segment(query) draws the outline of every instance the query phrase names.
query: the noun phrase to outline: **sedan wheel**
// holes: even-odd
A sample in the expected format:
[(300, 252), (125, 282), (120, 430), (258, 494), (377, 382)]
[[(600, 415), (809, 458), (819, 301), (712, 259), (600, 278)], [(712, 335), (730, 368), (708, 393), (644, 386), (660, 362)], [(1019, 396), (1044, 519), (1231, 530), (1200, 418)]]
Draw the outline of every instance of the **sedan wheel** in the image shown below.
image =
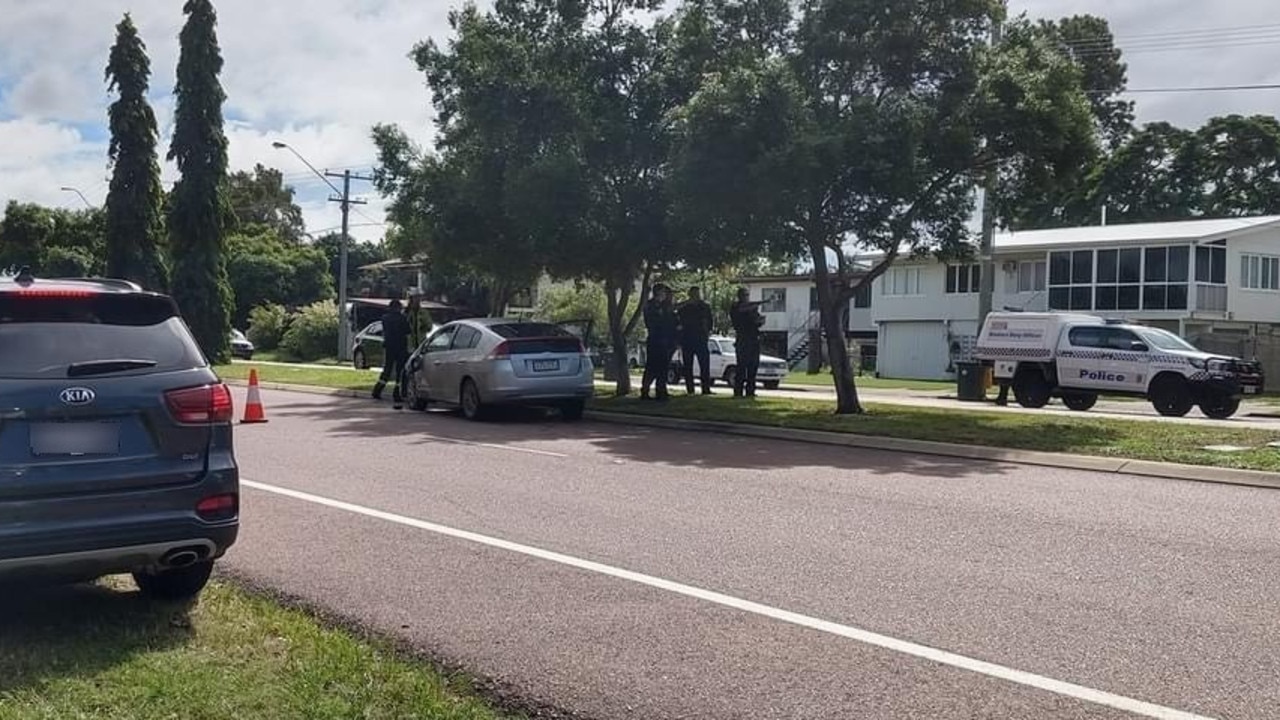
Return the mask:
[(476, 421), (483, 420), (487, 414), (478, 389), (474, 381), (468, 379), (463, 384), (461, 391), (460, 405), (462, 409), (464, 417), (469, 420)]
[(368, 369), (367, 360), (364, 351), (361, 349), (356, 349), (353, 355), (353, 364), (356, 369), (363, 370)]
[(427, 410), (429, 403), (427, 399), (421, 395), (416, 377), (411, 375), (407, 379), (405, 385), (405, 391), (407, 403), (412, 410), (422, 412)]

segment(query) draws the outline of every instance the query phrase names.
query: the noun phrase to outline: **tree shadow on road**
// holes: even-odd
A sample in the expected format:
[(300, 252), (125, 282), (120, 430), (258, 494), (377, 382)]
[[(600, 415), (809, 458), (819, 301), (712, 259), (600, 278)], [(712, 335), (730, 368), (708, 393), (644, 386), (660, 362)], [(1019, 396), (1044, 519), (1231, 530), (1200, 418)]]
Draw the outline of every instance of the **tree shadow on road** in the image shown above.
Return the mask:
[(44, 683), (59, 679), (88, 678), (125, 663), (137, 655), (182, 645), (191, 637), (190, 606), (158, 603), (135, 591), (124, 591), (98, 584), (45, 587), (16, 582), (0, 585), (0, 696), (23, 691), (38, 692)]
[(697, 432), (688, 432), (610, 423), (565, 423), (553, 414), (535, 409), (509, 410), (491, 422), (471, 423), (452, 412), (432, 410), (426, 413), (392, 410), (388, 404), (373, 401), (333, 398), (284, 401), (270, 408), (273, 417), (315, 423), (323, 433), (341, 438), (404, 438), (407, 443), (417, 438), (423, 443), (458, 441), (558, 451), (557, 441), (584, 441), (616, 461), (706, 469), (771, 470), (809, 467), (938, 478), (976, 477), (1009, 473), (1009, 466), (966, 459)]

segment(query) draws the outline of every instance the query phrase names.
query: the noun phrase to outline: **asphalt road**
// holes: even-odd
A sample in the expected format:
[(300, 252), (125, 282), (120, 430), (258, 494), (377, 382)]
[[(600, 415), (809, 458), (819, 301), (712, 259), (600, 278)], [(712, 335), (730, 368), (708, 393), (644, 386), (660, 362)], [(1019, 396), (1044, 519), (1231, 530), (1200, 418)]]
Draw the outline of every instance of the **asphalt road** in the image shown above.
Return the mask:
[(1279, 492), (734, 438), (550, 421), (472, 425), (450, 415), (399, 413), (373, 402), (264, 391), (270, 424), (239, 428), (237, 442), (246, 481), (242, 541), (223, 562), (228, 571), (407, 642), (442, 661), (491, 679), (509, 695), (588, 718), (964, 718), (1280, 718)]

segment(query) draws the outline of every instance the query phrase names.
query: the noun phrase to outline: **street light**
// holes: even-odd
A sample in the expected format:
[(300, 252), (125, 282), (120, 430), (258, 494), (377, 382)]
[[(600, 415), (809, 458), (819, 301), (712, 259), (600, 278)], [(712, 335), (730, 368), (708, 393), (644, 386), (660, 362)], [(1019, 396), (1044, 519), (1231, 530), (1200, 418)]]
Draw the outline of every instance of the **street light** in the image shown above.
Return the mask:
[(81, 191), (74, 187), (64, 186), (59, 189), (64, 192), (72, 192), (79, 196), (82, 201), (88, 209), (92, 210), (94, 207), (87, 199)]
[(348, 251), (349, 239), (348, 232), (349, 192), (340, 189), (330, 181), (328, 177), (316, 168), (299, 152), (284, 142), (276, 141), (271, 144), (274, 149), (284, 149), (288, 150), (339, 195), (342, 204), (343, 222), (340, 249), (338, 288), (339, 341), (338, 356), (339, 360), (345, 361), (349, 359), (350, 344), (348, 334), (350, 329), (347, 316), (348, 294)]

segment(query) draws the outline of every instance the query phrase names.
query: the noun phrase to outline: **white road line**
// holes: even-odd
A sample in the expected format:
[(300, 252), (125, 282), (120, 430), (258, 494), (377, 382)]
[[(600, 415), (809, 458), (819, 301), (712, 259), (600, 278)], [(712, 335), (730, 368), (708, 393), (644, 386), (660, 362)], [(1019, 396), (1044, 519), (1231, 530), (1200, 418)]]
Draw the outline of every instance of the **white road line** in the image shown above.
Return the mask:
[(820, 619), (664, 579), (472, 532), (290, 489), (241, 479), (241, 484), (246, 487), (499, 549), (627, 581), (845, 638), (892, 651), (1056, 694), (1158, 720), (1213, 720), (1207, 716), (1198, 715), (1015, 669), (845, 625)]
[(556, 458), (568, 458), (567, 454), (508, 445), (478, 442), (432, 435), (427, 435), (426, 439), (447, 443), (482, 448), (507, 451)]

